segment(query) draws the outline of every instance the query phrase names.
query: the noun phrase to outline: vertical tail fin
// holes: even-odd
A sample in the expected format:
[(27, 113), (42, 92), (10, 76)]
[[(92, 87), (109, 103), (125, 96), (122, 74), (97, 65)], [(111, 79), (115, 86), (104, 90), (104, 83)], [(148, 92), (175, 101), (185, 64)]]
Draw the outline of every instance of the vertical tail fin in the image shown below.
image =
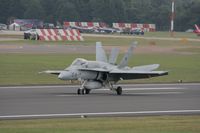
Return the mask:
[(102, 45), (101, 42), (96, 42), (96, 61), (108, 62), (106, 54), (103, 48), (102, 49)]
[(119, 49), (117, 48), (112, 48), (111, 53), (109, 57), (109, 63), (111, 64), (115, 64), (117, 60), (119, 52)]
[(126, 52), (123, 58), (118, 66), (118, 68), (122, 68), (127, 66), (128, 64), (129, 57), (131, 56), (134, 46), (135, 48), (137, 44), (136, 40), (135, 42), (133, 42), (131, 46), (129, 48), (127, 52), (127, 54)]

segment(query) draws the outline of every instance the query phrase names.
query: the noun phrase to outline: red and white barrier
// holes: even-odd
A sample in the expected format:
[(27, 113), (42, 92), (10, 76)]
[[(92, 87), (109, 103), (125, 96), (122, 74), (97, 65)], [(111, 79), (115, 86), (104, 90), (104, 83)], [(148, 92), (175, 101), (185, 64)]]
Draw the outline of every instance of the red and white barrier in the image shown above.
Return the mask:
[(70, 30), (58, 29), (36, 29), (36, 31), (38, 35), (40, 40), (45, 41), (82, 41), (84, 40), (79, 31), (74, 29)]
[(74, 27), (72, 26), (83, 27), (107, 27), (106, 23), (98, 22), (69, 22), (65, 21), (64, 23), (64, 27), (68, 27), (71, 26)]
[(126, 28), (141, 28), (143, 31), (148, 32), (152, 32), (156, 31), (156, 28), (155, 24), (144, 24), (130, 23), (113, 23), (113, 28), (123, 29)]
[[(156, 25), (154, 24), (147, 24), (131, 23), (113, 23), (113, 28), (123, 29), (126, 28), (141, 28), (143, 31), (148, 32), (152, 32), (156, 31)], [(72, 26), (76, 27), (74, 26), (81, 27), (88, 27), (86, 28), (91, 27), (108, 27), (106, 23), (98, 22), (71, 22), (65, 21), (64, 23), (64, 27), (69, 27), (71, 26), (74, 27)]]
[(79, 26), (79, 22), (64, 22), (64, 27), (68, 27), (73, 26), (71, 27)]

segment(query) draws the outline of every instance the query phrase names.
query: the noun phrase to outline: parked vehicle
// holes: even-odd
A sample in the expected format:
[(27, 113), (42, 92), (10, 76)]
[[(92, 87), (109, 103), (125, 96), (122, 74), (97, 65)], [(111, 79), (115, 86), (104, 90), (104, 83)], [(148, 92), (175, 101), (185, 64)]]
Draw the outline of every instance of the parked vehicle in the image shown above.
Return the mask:
[(24, 32), (24, 39), (37, 40), (39, 40), (39, 36), (37, 34), (36, 29), (31, 29)]
[(139, 28), (134, 28), (136, 29), (131, 29), (130, 32), (130, 34), (135, 35), (144, 35), (144, 31), (143, 30)]
[(5, 24), (0, 23), (0, 30), (7, 30), (7, 25)]

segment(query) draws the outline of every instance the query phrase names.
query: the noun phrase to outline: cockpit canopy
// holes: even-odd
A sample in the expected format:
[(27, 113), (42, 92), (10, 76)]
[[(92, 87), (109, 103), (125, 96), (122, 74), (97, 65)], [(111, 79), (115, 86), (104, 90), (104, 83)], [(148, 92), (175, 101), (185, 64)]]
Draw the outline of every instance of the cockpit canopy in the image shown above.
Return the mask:
[(78, 58), (72, 62), (71, 66), (82, 66), (87, 64), (87, 60), (80, 58)]

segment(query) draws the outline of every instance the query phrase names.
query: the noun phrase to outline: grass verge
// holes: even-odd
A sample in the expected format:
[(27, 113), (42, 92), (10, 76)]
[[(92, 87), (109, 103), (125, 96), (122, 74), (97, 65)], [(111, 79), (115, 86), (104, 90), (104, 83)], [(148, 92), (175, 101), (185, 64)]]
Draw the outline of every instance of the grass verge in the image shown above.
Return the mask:
[(61, 133), (115, 133), (152, 133), (200, 133), (200, 116), (156, 116), (154, 117), (133, 117), (115, 118), (117, 117), (111, 118), (88, 118), (80, 119), (82, 118), (72, 119), (59, 119), (27, 120), (6, 120), (0, 121), (0, 132), (5, 133)]
[[(75, 58), (80, 57), (85, 58), (91, 60), (95, 58), (94, 55), (88, 54), (79, 55), (69, 54), (43, 54), (45, 55), (39, 54), (0, 54), (0, 85), (17, 85), (40, 84), (65, 84), (65, 82), (58, 80), (56, 76), (43, 74), (38, 74), (38, 72), (45, 70), (62, 70), (68, 66)], [(182, 55), (170, 54), (172, 55), (164, 54), (135, 54), (131, 60), (128, 66), (134, 66), (152, 64), (156, 63), (161, 64), (160, 70), (169, 70), (169, 74), (168, 76), (153, 78), (152, 79), (138, 80), (125, 81), (125, 82), (138, 83), (161, 83), (178, 82), (178, 80), (183, 80), (183, 82), (200, 82), (200, 70), (199, 72), (200, 65), (199, 58), (199, 54), (187, 55)]]
[[(162, 46), (170, 44), (189, 44), (191, 43), (197, 45), (195, 44), (199, 44), (199, 42), (188, 42), (188, 38), (196, 39), (200, 39), (194, 33), (176, 32), (174, 37), (171, 37), (174, 38), (181, 38), (183, 39), (179, 41), (167, 40), (148, 39), (140, 38), (136, 38), (139, 37), (154, 37), (171, 38), (169, 31), (168, 32), (148, 32), (143, 36), (139, 36), (125, 35), (113, 34), (115, 35), (110, 34), (101, 36), (95, 36), (98, 34), (84, 34), (84, 41), (79, 42), (75, 41), (52, 41), (44, 41), (26, 40), (8, 41), (0, 41), (1, 44), (32, 44), (36, 45), (41, 44), (60, 44), (64, 45), (69, 44), (94, 45), (96, 41), (100, 41), (105, 45), (128, 45), (133, 41), (137, 41), (141, 44), (153, 44), (151, 43), (158, 45), (162, 44)], [(0, 38), (8, 38), (6, 37), (18, 38), (23, 39), (23, 35), (15, 35), (17, 36), (11, 35), (4, 35), (0, 34)]]

